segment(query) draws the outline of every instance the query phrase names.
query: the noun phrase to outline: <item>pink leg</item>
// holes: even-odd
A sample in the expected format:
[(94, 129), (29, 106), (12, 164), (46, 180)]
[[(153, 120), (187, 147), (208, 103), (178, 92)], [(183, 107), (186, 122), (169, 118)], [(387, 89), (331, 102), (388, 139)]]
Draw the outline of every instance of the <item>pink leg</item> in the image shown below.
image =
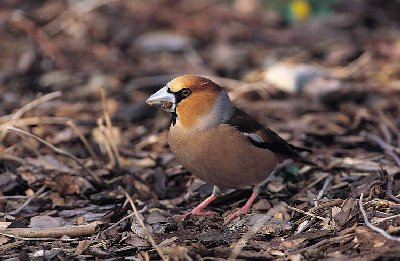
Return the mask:
[(204, 211), (203, 209), (206, 207), (213, 201), (217, 198), (220, 191), (221, 190), (217, 187), (215, 185), (212, 194), (207, 198), (191, 211), (186, 215), (190, 215), (188, 214), (197, 215), (211, 215), (215, 214), (215, 212), (209, 211)]
[(217, 198), (217, 195), (213, 193), (212, 195), (211, 195), (202, 202), (190, 212), (190, 214), (195, 215), (211, 215), (215, 214), (215, 212), (209, 211), (204, 211), (203, 209), (207, 206), (213, 201)]
[(250, 197), (244, 206), (228, 216), (224, 221), (225, 224), (229, 223), (231, 220), (241, 215), (248, 213), (254, 201), (257, 197), (259, 195), (260, 189), (257, 185), (256, 187), (254, 187), (253, 191)]

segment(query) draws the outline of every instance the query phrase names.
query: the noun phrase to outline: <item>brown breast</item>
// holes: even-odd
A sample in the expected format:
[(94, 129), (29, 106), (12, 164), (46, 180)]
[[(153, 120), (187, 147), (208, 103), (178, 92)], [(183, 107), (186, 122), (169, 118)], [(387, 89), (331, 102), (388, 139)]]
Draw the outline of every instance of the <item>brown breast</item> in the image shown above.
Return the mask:
[(205, 131), (185, 131), (177, 126), (171, 127), (168, 138), (171, 151), (174, 153), (177, 159), (186, 169), (206, 182), (222, 188), (241, 188), (259, 183), (269, 176), (276, 166), (278, 162), (274, 153), (268, 150), (255, 147), (251, 143), (247, 141), (247, 138), (234, 128), (226, 124), (221, 124), (216, 127), (208, 129)]

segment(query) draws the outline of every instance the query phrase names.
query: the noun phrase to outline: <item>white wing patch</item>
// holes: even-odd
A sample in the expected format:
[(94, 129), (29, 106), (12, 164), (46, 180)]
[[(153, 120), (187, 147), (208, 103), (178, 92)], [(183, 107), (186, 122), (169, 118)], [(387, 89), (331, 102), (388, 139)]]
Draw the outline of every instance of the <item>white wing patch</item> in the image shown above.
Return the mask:
[(242, 134), (256, 142), (261, 143), (265, 141), (260, 137), (260, 136), (255, 133), (248, 133), (242, 132)]

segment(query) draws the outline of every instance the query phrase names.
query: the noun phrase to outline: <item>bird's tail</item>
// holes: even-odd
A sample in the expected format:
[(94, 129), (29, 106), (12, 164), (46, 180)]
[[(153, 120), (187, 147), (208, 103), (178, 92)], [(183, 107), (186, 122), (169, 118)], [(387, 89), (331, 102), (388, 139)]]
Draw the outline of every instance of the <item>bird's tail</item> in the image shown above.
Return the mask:
[(311, 161), (304, 158), (299, 155), (300, 152), (307, 152), (311, 153), (313, 152), (311, 149), (300, 147), (290, 144), (289, 143), (290, 148), (297, 154), (295, 157), (293, 157), (294, 160), (304, 164), (316, 167), (321, 168), (319, 165)]
[(308, 152), (312, 153), (313, 151), (311, 149), (300, 147), (290, 144), (289, 143), (290, 148), (295, 151), (298, 152)]

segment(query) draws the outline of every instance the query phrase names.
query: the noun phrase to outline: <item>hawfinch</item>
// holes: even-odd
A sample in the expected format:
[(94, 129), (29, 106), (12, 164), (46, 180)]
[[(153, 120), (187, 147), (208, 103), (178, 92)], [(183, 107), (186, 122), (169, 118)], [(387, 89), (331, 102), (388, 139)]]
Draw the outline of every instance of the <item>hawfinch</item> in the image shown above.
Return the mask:
[(217, 84), (206, 78), (195, 76), (186, 75), (175, 78), (147, 99), (147, 104), (171, 112), (172, 120), (168, 136), (168, 142), (171, 150), (181, 164), (193, 174), (206, 182), (214, 185), (213, 193), (189, 213), (196, 215), (213, 215), (212, 211), (205, 211), (204, 208), (217, 198), (221, 188), (228, 189), (238, 189), (253, 186), (252, 194), (244, 206), (228, 216), (226, 222), (240, 215), (248, 212), (253, 202), (260, 192), (260, 185), (274, 170), (279, 163), (286, 159), (298, 157), (299, 152), (308, 150), (290, 144), (273, 131), (263, 126), (247, 114), (233, 105), (227, 93)]

